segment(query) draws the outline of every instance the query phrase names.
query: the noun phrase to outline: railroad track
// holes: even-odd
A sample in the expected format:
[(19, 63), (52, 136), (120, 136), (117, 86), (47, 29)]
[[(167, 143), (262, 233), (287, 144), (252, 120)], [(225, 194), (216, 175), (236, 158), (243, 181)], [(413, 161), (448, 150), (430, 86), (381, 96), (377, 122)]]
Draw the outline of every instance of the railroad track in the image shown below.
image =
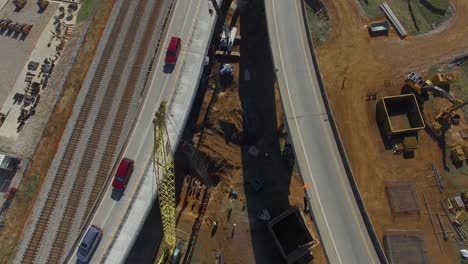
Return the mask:
[[(157, 1), (153, 7), (150, 17), (151, 18), (145, 30), (144, 35), (145, 37), (140, 45), (135, 62), (132, 66), (130, 77), (126, 83), (123, 98), (131, 98), (135, 92), (138, 84), (139, 74), (141, 74), (143, 69), (142, 68), (143, 62), (147, 56), (150, 45), (151, 37), (151, 33), (155, 28), (157, 21), (156, 17), (158, 17), (161, 10), (162, 1)], [(115, 149), (119, 142), (120, 137), (111, 135), (105, 149), (103, 159), (107, 162), (101, 162), (91, 194), (90, 198), (86, 207), (85, 215), (88, 215), (97, 200), (99, 195), (105, 188), (104, 184), (105, 184), (113, 164), (112, 159), (112, 154), (115, 153)], [(120, 135), (121, 131), (122, 131), (126, 115), (131, 102), (130, 100), (121, 100), (118, 110), (115, 121), (112, 126), (112, 133), (118, 131), (117, 135)]]
[[(142, 22), (147, 4), (149, 0), (141, 0), (133, 14), (129, 29), (125, 36), (122, 48), (116, 53), (114, 44), (123, 32), (125, 18), (129, 13), (128, 3), (124, 3), (118, 12), (117, 19), (111, 30), (108, 41), (98, 65), (70, 138), (61, 161), (37, 223), (23, 256), (22, 263), (35, 263), (38, 254), (54, 210), (57, 205), (60, 194), (79, 146), (84, 129), (90, 118), (91, 111), (99, 91), (105, 88), (105, 98), (100, 105), (91, 133), (87, 140), (84, 152), (79, 154), (82, 158), (76, 175), (59, 225), (47, 258), (47, 263), (60, 263), (63, 255), (76, 214), (82, 198), (83, 191), (88, 180), (88, 170), (93, 164), (99, 146), (106, 143), (104, 152), (89, 199), (86, 204), (85, 217), (90, 213), (92, 207), (97, 201), (99, 194), (104, 188), (114, 163), (114, 158), (131, 102), (137, 87), (138, 81), (150, 43), (161, 5), (161, 1), (156, 1), (149, 16), (141, 43), (135, 43), (136, 29)], [(124, 75), (124, 69), (132, 51), (138, 50), (136, 58), (132, 66), (123, 94), (120, 98), (116, 98), (117, 91)], [(106, 120), (112, 115), (111, 110), (115, 100), (119, 101), (117, 111), (108, 140), (101, 137), (106, 127)], [(108, 85), (104, 87), (103, 82), (110, 60), (114, 56), (118, 56)], [(80, 223), (82, 226), (84, 218)]]

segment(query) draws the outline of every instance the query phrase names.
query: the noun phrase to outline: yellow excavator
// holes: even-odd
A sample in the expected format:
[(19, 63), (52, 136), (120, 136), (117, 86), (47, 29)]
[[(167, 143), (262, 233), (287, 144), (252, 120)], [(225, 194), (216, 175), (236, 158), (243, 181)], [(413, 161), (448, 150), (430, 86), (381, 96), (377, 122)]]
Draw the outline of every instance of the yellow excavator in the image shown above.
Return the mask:
[(441, 137), (450, 127), (451, 123), (459, 121), (456, 119), (454, 119), (454, 115), (453, 112), (463, 107), (468, 104), (468, 101), (459, 101), (448, 108), (439, 113), (436, 117), (434, 122), (430, 125), (435, 134), (439, 137)]
[(154, 147), (153, 152), (154, 172), (157, 178), (157, 185), (164, 236), (164, 244), (162, 248), (162, 253), (156, 263), (168, 263), (174, 252), (176, 245), (176, 219), (175, 212), (176, 207), (175, 190), (175, 184), (174, 163), (166, 125), (167, 101), (162, 101), (153, 121), (154, 133)]

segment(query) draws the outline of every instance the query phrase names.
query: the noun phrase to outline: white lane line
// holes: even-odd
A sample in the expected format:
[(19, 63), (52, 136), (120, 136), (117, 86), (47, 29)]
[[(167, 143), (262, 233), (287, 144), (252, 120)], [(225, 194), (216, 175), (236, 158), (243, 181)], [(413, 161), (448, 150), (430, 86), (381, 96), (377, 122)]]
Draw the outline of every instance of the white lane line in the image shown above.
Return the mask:
[[(339, 173), (336, 176), (338, 177), (346, 198), (350, 207), (354, 220), (357, 225), (361, 227), (360, 222), (361, 217), (358, 217), (354, 208), (353, 203), (348, 190), (349, 184), (344, 183), (343, 174)], [(304, 38), (302, 34), (300, 18), (303, 15), (300, 15), (297, 3), (295, 6), (297, 20), (302, 47), (305, 58), (310, 58), (306, 51), (310, 49), (305, 48), (305, 42)], [(327, 141), (333, 154), (336, 154), (334, 146), (330, 136), (330, 131), (326, 127), (324, 122), (321, 126), (325, 135), (327, 135)], [(361, 238), (365, 245), (368, 256), (372, 259), (372, 254), (368, 244), (366, 237), (363, 232), (362, 228), (358, 228), (359, 230), (359, 234)], [(312, 84), (313, 83), (311, 75), (313, 73), (310, 68), (309, 61), (310, 60), (306, 59), (306, 66), (309, 73), (308, 76)], [(338, 168), (343, 167), (342, 161), (339, 162), (336, 155), (332, 155), (336, 167)], [(318, 101), (316, 90), (318, 89), (313, 89), (315, 95)], [(342, 172), (339, 168), (337, 172)]]
[[(163, 52), (159, 52), (159, 54), (158, 58), (156, 62), (156, 66), (155, 69), (159, 67), (162, 56), (164, 54)], [(150, 83), (150, 87), (154, 86), (153, 85), (154, 80), (157, 74), (156, 75), (156, 71), (152, 74)], [(107, 194), (112, 190), (111, 185), (108, 185), (106, 192), (104, 197), (111, 197)], [(98, 214), (98, 212), (96, 212), (93, 216), (90, 222), (90, 224), (94, 223), (96, 218)], [(146, 96), (142, 102), (141, 102), (143, 105), (142, 109), (144, 110), (144, 107), (146, 103), (146, 101), (149, 96)], [(175, 13), (180, 1), (176, 0), (175, 0), (176, 2), (174, 9), (174, 15)], [(101, 207), (105, 200), (105, 198), (102, 198), (100, 202), (98, 207), (96, 208), (101, 208)], [(126, 144), (122, 153), (126, 153), (130, 144), (127, 144), (127, 146)], [(172, 26), (172, 21), (174, 17), (171, 18), (171, 22), (169, 25), (168, 31), (169, 33)], [(144, 111), (141, 111), (138, 115), (139, 120), (142, 116)], [(166, 43), (168, 36), (169, 35), (165, 35), (164, 40), (165, 41), (161, 43)], [(135, 129), (132, 133), (131, 138), (133, 138), (133, 136), (136, 132), (136, 130)], [(76, 255), (77, 250), (77, 246), (74, 250), (74, 254)], [(160, 46), (160, 49), (163, 48), (165, 47)], [(137, 128), (139, 122), (137, 122)], [(139, 178), (141, 178), (145, 175), (143, 175)]]
[[(174, 80), (177, 80), (177, 76), (179, 75), (181, 68), (181, 62), (185, 57), (185, 50), (187, 49), (188, 43), (186, 40), (184, 42), (183, 36), (177, 36), (181, 38), (181, 42), (185, 44), (181, 45), (186, 48), (185, 49), (181, 49), (179, 57), (176, 71), (170, 74), (166, 74), (163, 82), (161, 94), (165, 94), (163, 93), (167, 90), (166, 87), (168, 86), (167, 83), (170, 79), (173, 83), (170, 87), (174, 86)], [(192, 3), (196, 0), (191, 0), (190, 2), (189, 0), (189, 5), (186, 9), (186, 11), (184, 15), (184, 22), (183, 22), (181, 30), (179, 32), (183, 34), (186, 26), (188, 17), (189, 17), (188, 14), (192, 7)], [(173, 23), (171, 23), (167, 32), (165, 43), (170, 34)]]
[[(276, 17), (275, 0), (270, 3), (272, 3), (273, 14), (273, 18), (275, 26), (277, 43), (278, 47), (278, 52), (280, 59), (281, 65), (283, 69), (283, 72), (285, 72), (284, 62), (282, 57), (280, 41), (278, 35), (278, 27)], [(326, 217), (324, 219), (329, 235), (331, 239), (331, 242), (335, 250), (335, 254), (337, 257), (340, 263), (343, 263), (339, 255), (338, 249), (334, 240), (333, 236), (332, 236), (330, 227)], [(324, 216), (325, 216), (325, 211), (321, 200), (318, 194), (313, 176), (311, 175), (312, 185), (313, 190), (319, 205), (320, 209)], [(290, 93), (288, 84), (288, 80), (286, 74), (284, 74), (284, 78), (288, 95), (288, 99), (290, 103), (292, 112), (294, 117), (295, 115), (294, 104), (293, 104)], [(302, 151), (305, 155), (305, 145), (300, 132), (299, 131), (299, 126), (296, 118), (294, 118), (294, 122), (297, 128), (297, 133), (299, 137), (301, 144)], [(311, 174), (312, 170), (308, 159), (306, 157), (305, 159), (308, 169)]]
[[(188, 14), (192, 7), (192, 3), (195, 1), (190, 1), (188, 8), (186, 8), (185, 16), (181, 31), (179, 31), (183, 33), (187, 24), (188, 18)], [(164, 52), (160, 52), (157, 63), (156, 68), (155, 74), (153, 74), (151, 86), (153, 86), (153, 82), (156, 76), (159, 68), (161, 68), (161, 62)], [(178, 75), (167, 75), (162, 86), (163, 90), (159, 93), (159, 97), (157, 101), (161, 101), (161, 97), (168, 81), (172, 77)], [(166, 43), (173, 26), (173, 21), (175, 16), (172, 18), (167, 32), (170, 33), (165, 35), (165, 39), (163, 43)], [(116, 203), (114, 203), (112, 207), (108, 212), (105, 219), (104, 223), (106, 223)], [(111, 185), (109, 185), (106, 190), (105, 197), (110, 197), (108, 193), (112, 191)], [(175, 15), (179, 3), (179, 1), (176, 1), (176, 5), (174, 9), (174, 13)], [(148, 158), (143, 160), (151, 160), (152, 152), (146, 156)], [(95, 214), (92, 219), (91, 223), (94, 223), (96, 218), (98, 214)], [(124, 154), (126, 153), (130, 144), (125, 146)], [(98, 208), (100, 208), (103, 203), (105, 199), (102, 199)], [(110, 244), (109, 242), (105, 247), (105, 251), (107, 251)], [(144, 111), (142, 111), (139, 116), (139, 120), (141, 118)], [(149, 134), (148, 133), (150, 129), (148, 127), (145, 134)], [(146, 104), (146, 100), (148, 97), (141, 103)], [(136, 129), (132, 134), (132, 139), (134, 133), (135, 135)], [(180, 64), (178, 68), (180, 72)], [(140, 178), (144, 178), (143, 174)], [(186, 46), (188, 45), (188, 41), (185, 45)], [(186, 53), (184, 51), (181, 55)], [(135, 195), (135, 193), (132, 194)]]

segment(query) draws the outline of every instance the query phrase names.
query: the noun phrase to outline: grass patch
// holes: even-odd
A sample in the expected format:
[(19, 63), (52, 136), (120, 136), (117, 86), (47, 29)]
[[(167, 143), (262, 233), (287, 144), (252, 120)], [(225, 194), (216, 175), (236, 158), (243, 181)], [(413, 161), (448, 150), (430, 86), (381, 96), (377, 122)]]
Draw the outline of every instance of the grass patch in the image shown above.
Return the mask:
[(318, 17), (315, 13), (312, 7), (310, 7), (306, 2), (305, 6), (306, 10), (307, 18), (308, 29), (311, 34), (312, 39), (315, 46), (318, 47), (320, 46), (328, 40), (331, 32), (331, 23), (330, 19), (326, 20)]
[(97, 0), (84, 0), (81, 7), (80, 8), (78, 13), (77, 20), (79, 22), (83, 21), (89, 18), (93, 12), (93, 11), (97, 4)]
[[(452, 13), (452, 9), (449, 4), (448, 0), (394, 0), (388, 3), (392, 10), (408, 32), (414, 35), (427, 33), (447, 19)], [(383, 12), (380, 10), (379, 5), (385, 1), (383, 0), (358, 0), (363, 10), (370, 19), (373, 19), (384, 16)]]
[(382, 0), (357, 0), (361, 6), (367, 16), (371, 19), (373, 19), (384, 16), (384, 13), (381, 11), (379, 6), (385, 1)]

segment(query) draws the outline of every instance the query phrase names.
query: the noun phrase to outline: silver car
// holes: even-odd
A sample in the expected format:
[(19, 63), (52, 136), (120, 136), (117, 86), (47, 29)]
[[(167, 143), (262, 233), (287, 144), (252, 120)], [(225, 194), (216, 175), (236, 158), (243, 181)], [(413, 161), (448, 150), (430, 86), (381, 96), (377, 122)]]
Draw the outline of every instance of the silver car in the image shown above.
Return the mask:
[(86, 263), (90, 261), (93, 255), (101, 240), (103, 233), (102, 229), (94, 225), (91, 225), (79, 246), (77, 254), (78, 261)]

